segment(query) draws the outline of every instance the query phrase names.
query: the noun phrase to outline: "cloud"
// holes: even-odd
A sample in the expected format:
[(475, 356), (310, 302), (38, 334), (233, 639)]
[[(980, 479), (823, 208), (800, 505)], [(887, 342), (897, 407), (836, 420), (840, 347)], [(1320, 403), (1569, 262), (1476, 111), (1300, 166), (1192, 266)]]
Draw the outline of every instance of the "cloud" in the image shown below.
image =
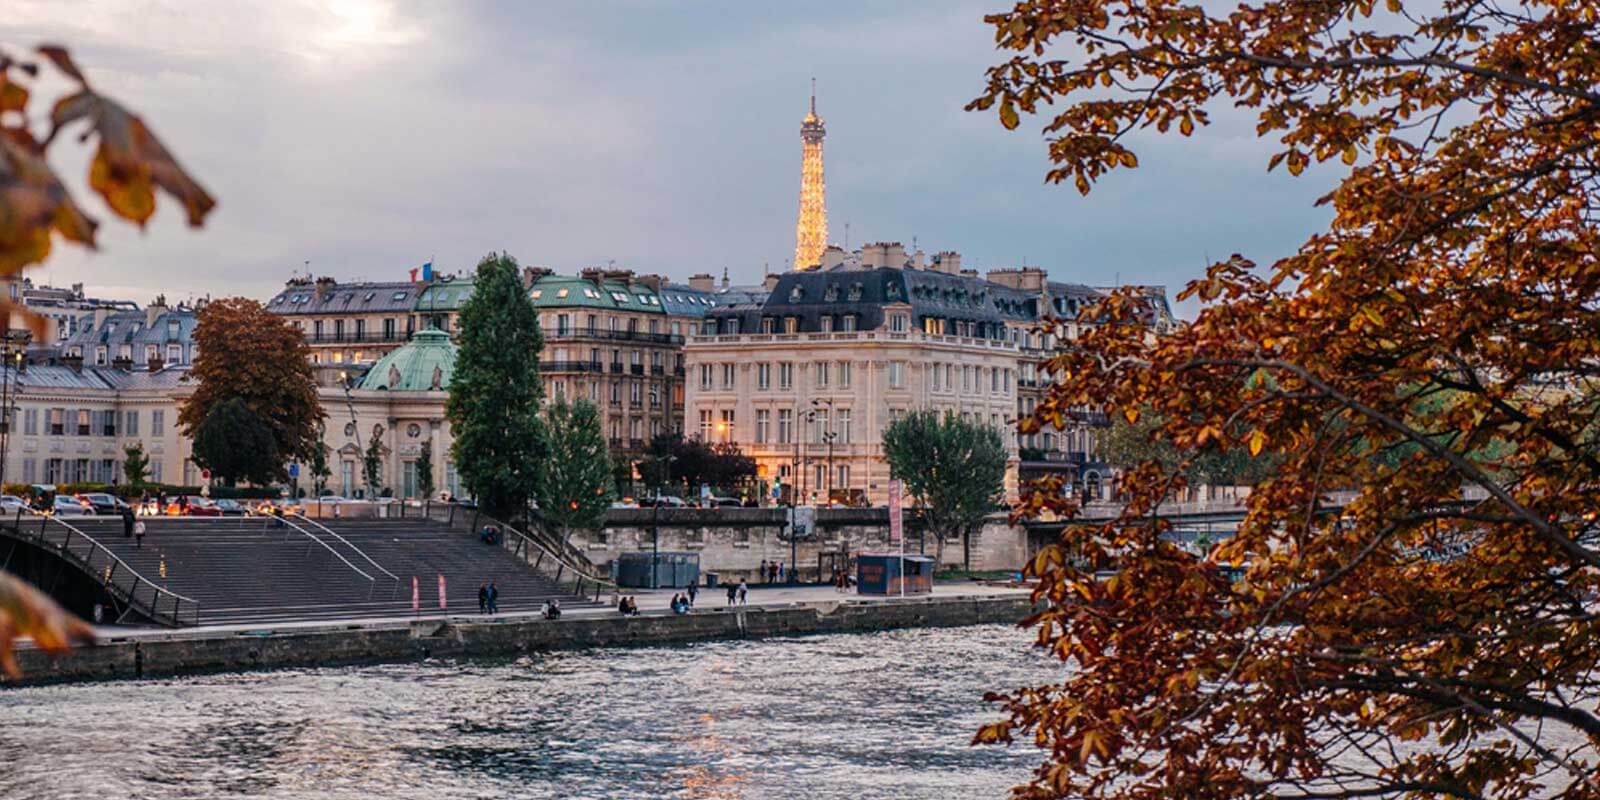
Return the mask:
[[(1009, 134), (990, 116), (960, 110), (982, 87), (983, 69), (997, 59), (980, 3), (773, 4), (432, 4), (358, 0), (266, 3), (97, 0), (74, 3), (17, 0), (0, 25), (0, 42), (22, 46), (49, 39), (70, 45), (97, 85), (137, 109), (220, 201), (206, 229), (190, 232), (167, 206), (146, 231), (108, 224), (98, 255), (61, 248), (45, 273), (49, 280), (168, 293), (269, 295), (308, 260), (313, 271), (344, 277), (397, 278), (429, 257), (443, 269), (465, 269), (490, 250), (568, 271), (605, 261), (675, 277), (727, 268), (738, 281), (782, 268), (792, 251), (798, 192), (799, 122), (813, 75), (829, 133), (826, 145), (831, 232), (835, 241), (893, 239), (959, 252), (980, 268), (1040, 263), (1061, 280), (1182, 284), (1211, 259), (1239, 250), (1265, 263), (1285, 253), (1325, 219), (1310, 203), (1325, 187), (1263, 172), (1270, 146), (1255, 140), (1247, 114), (1226, 115), (1192, 139), (1140, 139), (1141, 170), (1106, 177), (1089, 198), (1041, 182), (1048, 165), (1038, 123)], [(87, 155), (80, 150), (55, 157), (72, 181), (81, 181)]]

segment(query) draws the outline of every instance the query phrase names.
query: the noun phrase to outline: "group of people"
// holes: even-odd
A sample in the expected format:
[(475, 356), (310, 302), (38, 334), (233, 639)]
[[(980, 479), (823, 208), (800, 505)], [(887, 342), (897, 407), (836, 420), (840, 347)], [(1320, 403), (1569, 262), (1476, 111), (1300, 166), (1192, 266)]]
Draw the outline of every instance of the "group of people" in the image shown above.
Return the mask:
[(729, 583), (726, 588), (727, 606), (730, 607), (737, 605), (747, 605), (748, 584), (745, 580), (741, 580), (737, 585)]
[(542, 610), (541, 614), (544, 619), (551, 620), (559, 619), (561, 615), (561, 610), (559, 601), (553, 598), (547, 601)]
[(497, 526), (491, 525), (485, 525), (479, 533), (480, 540), (489, 545), (499, 544), (503, 534)]
[(763, 560), (757, 573), (767, 584), (782, 583), (788, 574), (788, 570), (784, 562)]
[(832, 584), (836, 591), (843, 592), (848, 592), (854, 584), (854, 579), (847, 570), (837, 568), (833, 571), (832, 578)]
[(686, 614), (692, 609), (694, 599), (696, 592), (696, 587), (691, 584), (688, 588), (688, 592), (683, 594), (675, 594), (672, 599), (670, 605), (671, 611), (675, 614)]
[(478, 594), (480, 613), (493, 615), (498, 613), (498, 599), (499, 591), (494, 581), (490, 580), (481, 584)]
[(618, 612), (626, 616), (636, 616), (640, 613), (636, 600), (633, 596), (623, 596), (618, 599), (617, 608)]
[(137, 521), (131, 507), (123, 507), (120, 516), (122, 520), (125, 538), (135, 538), (135, 548), (141, 548), (145, 533), (145, 524), (141, 521)]

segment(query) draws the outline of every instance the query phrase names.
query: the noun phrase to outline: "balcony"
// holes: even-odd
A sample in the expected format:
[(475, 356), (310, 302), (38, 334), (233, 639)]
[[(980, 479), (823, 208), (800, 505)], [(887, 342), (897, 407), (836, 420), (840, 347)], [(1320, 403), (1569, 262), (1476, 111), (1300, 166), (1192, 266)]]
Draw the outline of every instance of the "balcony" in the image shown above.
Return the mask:
[(581, 339), (637, 342), (668, 345), (683, 345), (684, 336), (671, 334), (568, 328), (546, 333), (547, 337), (561, 339)]
[(633, 375), (644, 375), (644, 364), (630, 364), (630, 373)]
[(619, 361), (615, 362), (611, 362), (609, 371), (614, 374), (621, 374), (624, 370), (624, 366), (622, 362)]
[(654, 376), (663, 376), (665, 373), (665, 368), (660, 365), (652, 365), (649, 372)]
[(641, 439), (636, 438), (628, 440), (630, 450), (641, 450), (644, 446), (644, 441)]
[(681, 378), (685, 376), (686, 372), (685, 366), (680, 365), (673, 368), (673, 374), (677, 377)]
[(391, 343), (400, 344), (407, 341), (410, 333), (398, 331), (392, 332), (377, 331), (347, 332), (340, 333), (305, 333), (305, 340), (310, 344), (316, 345), (337, 344), (358, 344)]
[(561, 360), (557, 361), (540, 361), (540, 370), (547, 373), (560, 372), (589, 372), (598, 373), (603, 372), (603, 366), (600, 362), (578, 361)]
[(621, 447), (622, 439), (613, 437), (608, 440), (609, 447), (613, 449), (620, 449)]

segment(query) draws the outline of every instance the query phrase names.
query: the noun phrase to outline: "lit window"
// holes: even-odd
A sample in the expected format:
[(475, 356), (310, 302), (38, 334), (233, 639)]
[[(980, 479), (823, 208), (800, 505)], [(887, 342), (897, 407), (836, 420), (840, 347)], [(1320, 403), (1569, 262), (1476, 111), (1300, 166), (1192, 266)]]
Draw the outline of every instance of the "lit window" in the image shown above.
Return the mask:
[(531, 298), (536, 300), (542, 298), (542, 290), (538, 289), (533, 289), (530, 294)]
[(569, 289), (563, 288), (557, 291), (557, 299), (563, 299), (567, 297), (569, 293)]

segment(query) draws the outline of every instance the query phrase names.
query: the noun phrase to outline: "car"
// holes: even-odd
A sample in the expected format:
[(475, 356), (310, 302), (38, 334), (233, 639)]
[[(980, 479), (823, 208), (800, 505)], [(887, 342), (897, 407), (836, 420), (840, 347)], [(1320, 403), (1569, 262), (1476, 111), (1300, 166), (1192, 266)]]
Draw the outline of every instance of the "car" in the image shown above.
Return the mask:
[(87, 516), (96, 514), (93, 507), (88, 503), (70, 495), (57, 495), (51, 506), (52, 513), (58, 516)]
[(31, 510), (27, 501), (17, 495), (0, 495), (0, 512), (9, 515), (15, 515), (19, 510), (24, 511)]
[(82, 493), (76, 496), (80, 501), (88, 503), (94, 510), (96, 514), (107, 515), (119, 515), (126, 509), (131, 508), (126, 502), (109, 493), (97, 493)]
[(334, 504), (350, 502), (348, 499), (341, 496), (329, 494), (321, 496), (306, 502), (311, 502), (327, 504)]
[(708, 501), (703, 501), (702, 506), (709, 508), (742, 507), (743, 503), (740, 499), (732, 497), (721, 496), (712, 498)]
[(637, 503), (631, 501), (631, 499), (624, 498), (611, 503), (610, 508), (637, 508), (639, 507)]
[(216, 502), (204, 497), (192, 497), (188, 499), (187, 515), (192, 516), (218, 517), (223, 516), (223, 511)]
[(223, 498), (214, 501), (214, 505), (220, 510), (223, 516), (245, 516), (250, 513), (248, 507), (236, 500)]
[(683, 508), (689, 505), (681, 498), (669, 495), (661, 495), (654, 497), (641, 498), (639, 502), (641, 507)]

